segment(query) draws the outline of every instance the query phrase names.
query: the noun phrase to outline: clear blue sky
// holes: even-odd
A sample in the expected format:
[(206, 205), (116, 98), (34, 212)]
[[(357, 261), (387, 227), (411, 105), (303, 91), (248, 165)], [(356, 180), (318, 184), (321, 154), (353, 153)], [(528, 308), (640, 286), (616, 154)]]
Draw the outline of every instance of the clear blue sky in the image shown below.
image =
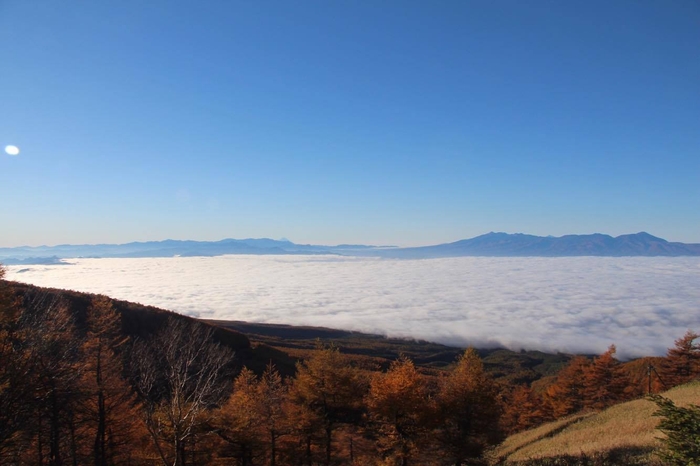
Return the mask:
[(0, 0), (0, 146), (19, 145), (20, 156), (0, 155), (0, 246), (176, 239), (216, 240), (228, 237), (285, 237), (300, 243), (430, 244), (467, 238), (493, 230), (548, 235), (601, 232), (615, 235), (645, 230), (673, 241), (700, 242), (700, 4), (695, 0), (663, 1), (375, 1), (59, 1)]

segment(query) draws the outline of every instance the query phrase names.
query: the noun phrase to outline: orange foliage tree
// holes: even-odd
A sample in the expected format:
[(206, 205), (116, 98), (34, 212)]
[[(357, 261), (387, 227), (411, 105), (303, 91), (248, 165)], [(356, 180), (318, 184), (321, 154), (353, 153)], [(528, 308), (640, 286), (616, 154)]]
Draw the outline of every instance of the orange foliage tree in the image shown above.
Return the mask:
[(232, 395), (222, 407), (217, 417), (212, 424), (217, 433), (227, 444), (222, 456), (232, 456), (243, 466), (249, 465), (259, 458), (266, 457), (270, 466), (276, 466), (278, 455), (278, 440), (290, 430), (287, 422), (288, 414), (286, 407), (287, 389), (274, 365), (269, 364), (259, 380), (250, 369), (244, 368), (235, 380)]
[(290, 402), (285, 405), (286, 410), (289, 421), (289, 430), (292, 440), (287, 444), (284, 452), (287, 462), (310, 466), (315, 463), (314, 458), (314, 445), (318, 438), (323, 436), (322, 432), (324, 423), (321, 413), (310, 404), (306, 403), (305, 399), (299, 397), (296, 393), (293, 385), (289, 395)]
[(27, 375), (25, 368), (27, 362), (16, 352), (17, 329), (16, 315), (9, 287), (4, 280), (5, 270), (0, 264), (0, 361), (3, 361), (0, 365), (0, 463), (3, 462), (6, 453), (11, 450), (16, 437), (22, 429), (26, 416), (25, 410), (28, 405), (28, 400), (26, 400), (27, 388), (23, 381)]
[[(349, 365), (346, 358), (339, 351), (337, 347), (319, 347), (309, 358), (297, 365), (297, 374), (291, 389), (291, 397), (293, 401), (302, 407), (298, 412), (311, 427), (317, 420), (322, 430), (324, 456), (323, 464), (328, 465), (332, 462), (332, 451), (333, 433), (339, 424), (353, 422), (359, 418), (361, 412), (363, 391), (358, 371)], [(311, 435), (306, 438), (307, 444), (307, 455), (310, 451)]]
[(505, 430), (510, 434), (518, 432), (536, 426), (540, 424), (548, 419), (545, 404), (542, 398), (529, 387), (525, 385), (520, 385), (513, 388), (510, 393), (506, 396), (506, 401), (502, 418), (502, 424)]
[(261, 421), (259, 413), (260, 407), (260, 401), (257, 395), (257, 378), (251, 370), (244, 368), (234, 381), (233, 392), (212, 422), (212, 426), (219, 437), (225, 441), (226, 447), (220, 456), (227, 457), (232, 457), (242, 466), (249, 466), (256, 457), (260, 456), (262, 448), (259, 429), (261, 425)]
[(93, 299), (86, 316), (87, 335), (82, 347), (82, 375), (81, 379), (82, 403), (80, 410), (85, 419), (86, 429), (92, 438), (91, 456), (96, 466), (104, 466), (128, 460), (129, 444), (140, 429), (138, 412), (135, 395), (131, 387), (123, 378), (124, 369), (121, 358), (115, 351), (126, 343), (127, 339), (121, 336), (121, 317), (114, 309), (110, 299), (104, 296), (98, 296)]
[(31, 296), (25, 296), (19, 321), (18, 340), (21, 357), (27, 364), (27, 389), (31, 400), (29, 407), (32, 421), (25, 432), (28, 436), (27, 453), (31, 448), (35, 460), (40, 464), (47, 459), (48, 465), (59, 465), (65, 462), (77, 462), (77, 437), (76, 412), (78, 406), (79, 380), (81, 369), (78, 364), (79, 344), (74, 321), (68, 308), (59, 298), (50, 296), (45, 293), (38, 293)]
[(11, 461), (7, 457), (21, 441), (21, 434), (28, 421), (31, 402), (29, 381), (31, 362), (26, 358), (20, 342), (20, 330), (17, 319), (17, 308), (14, 304), (10, 288), (4, 280), (5, 270), (0, 264), (0, 413), (0, 463)]
[(557, 418), (578, 412), (584, 408), (585, 404), (585, 379), (590, 363), (588, 359), (582, 356), (576, 356), (558, 373), (555, 383), (548, 387), (545, 394), (545, 400), (554, 417)]
[(404, 356), (392, 363), (387, 373), (379, 374), (372, 378), (369, 391), (365, 401), (371, 420), (378, 428), (380, 449), (388, 460), (397, 462), (403, 466), (407, 465), (418, 449), (418, 443), (427, 432), (426, 423), (431, 414), (429, 398), (425, 379), (419, 374), (411, 360)]
[(281, 376), (271, 362), (267, 367), (260, 380), (257, 389), (260, 411), (261, 428), (264, 438), (268, 444), (268, 457), (270, 466), (276, 466), (278, 451), (278, 439), (289, 432), (287, 404), (287, 387), (283, 382)]
[(615, 357), (616, 349), (615, 345), (611, 345), (606, 352), (594, 359), (593, 363), (589, 366), (585, 374), (585, 384), (584, 391), (585, 407), (595, 409), (602, 409), (607, 407), (626, 398), (625, 392), (630, 385), (629, 377)]
[(669, 385), (677, 385), (685, 383), (700, 376), (700, 344), (695, 342), (700, 336), (689, 329), (684, 336), (674, 342), (676, 345), (668, 350), (667, 355), (666, 362), (662, 370), (664, 382)]
[(442, 447), (442, 450), (452, 464), (459, 466), (482, 456), (485, 449), (500, 442), (505, 437), (500, 425), (502, 408), (499, 399), (499, 392), (495, 383), (486, 372), (477, 351), (470, 347), (458, 360), (456, 367), (441, 383), (437, 398), (438, 410), (440, 422), (437, 432), (437, 438)]

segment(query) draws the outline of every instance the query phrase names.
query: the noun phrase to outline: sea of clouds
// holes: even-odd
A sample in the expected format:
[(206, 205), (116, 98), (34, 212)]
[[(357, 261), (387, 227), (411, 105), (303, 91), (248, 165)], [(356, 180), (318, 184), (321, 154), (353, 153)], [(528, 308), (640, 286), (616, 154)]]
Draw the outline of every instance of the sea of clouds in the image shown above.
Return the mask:
[(476, 257), (418, 260), (397, 260), (327, 256), (234, 256), (112, 259), (72, 259), (69, 266), (8, 266), (8, 279), (44, 286), (90, 292), (164, 308), (200, 318), (322, 326), (428, 340), (458, 346), (500, 346), (551, 351), (599, 353), (616, 343), (619, 356), (662, 355), (688, 328), (700, 331), (700, 258), (614, 258), (592, 257), (562, 258), (490, 258)]

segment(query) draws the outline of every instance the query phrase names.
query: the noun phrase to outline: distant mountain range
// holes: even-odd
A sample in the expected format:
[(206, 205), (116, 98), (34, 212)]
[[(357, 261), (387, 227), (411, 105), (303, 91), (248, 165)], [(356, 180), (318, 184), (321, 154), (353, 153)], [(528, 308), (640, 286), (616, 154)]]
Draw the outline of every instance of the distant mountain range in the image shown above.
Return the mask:
[(540, 257), (601, 256), (700, 256), (700, 244), (689, 244), (667, 241), (644, 232), (613, 237), (605, 234), (575, 235), (568, 235), (560, 237), (544, 237), (517, 233), (513, 234), (491, 232), (474, 238), (440, 245), (389, 250), (381, 252), (384, 257), (407, 258), (428, 258), (474, 256), (515, 257), (533, 256)]
[(330, 254), (353, 255), (353, 251), (359, 251), (375, 248), (372, 246), (354, 245), (321, 246), (296, 244), (286, 240), (262, 239), (226, 239), (219, 241), (166, 240), (162, 241), (136, 242), (122, 244), (66, 245), (30, 247), (0, 248), (0, 262), (8, 265), (61, 263), (61, 259), (68, 258), (121, 258), (166, 257), (181, 256), (185, 257), (202, 256), (216, 256), (230, 254), (274, 255), (297, 254)]
[(136, 242), (124, 244), (68, 245), (29, 247), (0, 248), (0, 262), (9, 265), (36, 264), (56, 264), (67, 258), (117, 258), (195, 256), (216, 256), (228, 254), (275, 255), (306, 254), (324, 254), (405, 259), (459, 257), (469, 256), (508, 257), (631, 256), (700, 256), (700, 244), (689, 244), (667, 241), (644, 232), (614, 237), (604, 234), (553, 236), (543, 237), (524, 234), (492, 233), (473, 238), (431, 246), (406, 248), (360, 245), (343, 245), (329, 246), (296, 244), (288, 240), (256, 239), (226, 239), (214, 242), (169, 240), (149, 242)]

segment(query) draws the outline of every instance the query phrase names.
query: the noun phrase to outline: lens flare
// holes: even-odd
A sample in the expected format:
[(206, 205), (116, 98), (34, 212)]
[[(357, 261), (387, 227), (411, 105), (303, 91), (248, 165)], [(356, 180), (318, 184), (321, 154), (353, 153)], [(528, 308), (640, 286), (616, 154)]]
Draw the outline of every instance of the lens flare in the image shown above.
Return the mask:
[(19, 154), (20, 152), (19, 148), (17, 146), (11, 145), (9, 145), (5, 147), (5, 151), (8, 155), (15, 156)]

